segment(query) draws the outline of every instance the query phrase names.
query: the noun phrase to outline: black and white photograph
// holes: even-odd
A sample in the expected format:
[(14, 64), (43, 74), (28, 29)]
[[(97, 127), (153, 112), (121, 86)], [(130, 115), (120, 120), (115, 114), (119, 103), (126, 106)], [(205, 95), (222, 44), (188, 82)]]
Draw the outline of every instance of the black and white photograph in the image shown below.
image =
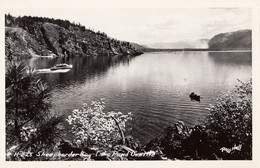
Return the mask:
[(173, 166), (175, 161), (253, 161), (253, 116), (258, 112), (253, 110), (253, 99), (252, 84), (254, 80), (253, 71), (254, 37), (253, 8), (245, 6), (231, 6), (173, 7), (132, 7), (110, 7), (90, 7), (85, 1), (80, 8), (60, 7), (51, 4), (49, 9), (24, 5), (20, 8), (11, 4), (19, 3), (5, 1), (5, 7), (2, 13), (4, 39), (2, 56), (3, 64), (3, 86), (5, 90), (2, 94), (4, 102), (1, 112), (5, 122), (1, 141), (4, 145), (4, 161), (8, 163), (37, 163), (43, 161), (65, 163), (96, 161), (169, 161)]

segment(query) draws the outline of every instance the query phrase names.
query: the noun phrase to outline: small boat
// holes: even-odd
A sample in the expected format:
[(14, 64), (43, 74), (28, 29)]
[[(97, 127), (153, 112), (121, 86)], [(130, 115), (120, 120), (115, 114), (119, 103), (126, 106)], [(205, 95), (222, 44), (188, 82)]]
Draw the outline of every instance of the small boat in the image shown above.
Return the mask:
[(60, 63), (62, 64), (58, 64), (52, 68), (49, 69), (53, 71), (54, 70), (67, 69), (71, 69), (72, 67), (73, 66), (65, 63)]

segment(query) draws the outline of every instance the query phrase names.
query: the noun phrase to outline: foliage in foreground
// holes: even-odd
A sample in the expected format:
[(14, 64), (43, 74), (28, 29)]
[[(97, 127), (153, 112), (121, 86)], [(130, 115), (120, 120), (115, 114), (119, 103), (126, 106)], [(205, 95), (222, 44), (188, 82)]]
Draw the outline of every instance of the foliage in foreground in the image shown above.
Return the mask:
[(47, 150), (56, 144), (56, 138), (58, 137), (61, 130), (58, 126), (60, 122), (64, 119), (61, 117), (52, 116), (49, 109), (50, 109), (51, 105), (49, 101), (50, 91), (47, 85), (39, 79), (38, 74), (34, 70), (30, 69), (23, 63), (11, 62), (7, 62), (6, 71), (6, 84), (5, 88), (6, 96), (6, 144), (7, 160), (18, 160), (23, 158), (13, 156), (15, 152), (28, 152), (28, 151), (36, 153), (40, 150)]
[[(210, 113), (206, 117), (203, 123), (213, 150), (218, 152), (219, 156), (228, 159), (252, 159), (252, 81), (245, 83), (239, 80), (240, 84), (236, 89), (234, 94), (223, 97), (218, 100), (217, 104), (209, 108)], [(236, 147), (237, 146), (241, 146), (241, 150), (234, 151), (234, 150), (228, 153), (218, 150), (219, 149)]]
[(124, 132), (126, 128), (126, 122), (132, 119), (132, 115), (130, 111), (127, 115), (122, 114), (124, 113), (111, 111), (111, 112), (104, 112), (105, 104), (103, 98), (99, 101), (94, 101), (89, 105), (85, 103), (81, 109), (75, 109), (68, 117), (67, 122), (72, 126), (71, 131), (74, 136), (74, 142), (79, 146), (87, 146), (94, 145), (106, 147), (111, 146), (120, 140), (124, 142)]

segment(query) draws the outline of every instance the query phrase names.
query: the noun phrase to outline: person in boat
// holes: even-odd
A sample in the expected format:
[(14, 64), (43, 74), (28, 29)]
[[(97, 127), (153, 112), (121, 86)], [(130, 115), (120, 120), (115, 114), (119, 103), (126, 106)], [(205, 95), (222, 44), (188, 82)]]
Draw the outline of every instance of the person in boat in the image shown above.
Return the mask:
[(189, 96), (192, 102), (194, 100), (200, 102), (200, 99), (201, 97), (193, 92), (191, 92), (191, 94)]

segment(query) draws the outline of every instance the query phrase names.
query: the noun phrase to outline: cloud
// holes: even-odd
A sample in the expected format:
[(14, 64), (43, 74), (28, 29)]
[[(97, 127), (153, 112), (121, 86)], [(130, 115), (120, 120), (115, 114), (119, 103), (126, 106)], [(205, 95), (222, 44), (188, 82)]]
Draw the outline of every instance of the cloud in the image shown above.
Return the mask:
[(180, 40), (195, 40), (205, 38), (210, 38), (216, 34), (229, 31), (235, 31), (241, 29), (251, 28), (251, 18), (249, 9), (191, 9), (187, 10), (187, 9), (180, 10), (171, 13), (173, 14), (167, 17), (164, 21), (154, 22), (153, 25), (149, 25), (149, 27), (152, 27), (154, 33), (158, 33), (159, 40), (163, 40), (163, 38), (165, 42), (172, 42)]

